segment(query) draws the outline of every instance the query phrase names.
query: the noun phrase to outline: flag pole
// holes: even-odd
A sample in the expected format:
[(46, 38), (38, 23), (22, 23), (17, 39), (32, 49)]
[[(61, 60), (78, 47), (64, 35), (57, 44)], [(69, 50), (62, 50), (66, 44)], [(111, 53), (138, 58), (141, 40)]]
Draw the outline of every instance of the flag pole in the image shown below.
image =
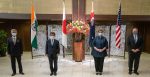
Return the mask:
[[(62, 43), (63, 53), (63, 58), (65, 58), (65, 48)], [(65, 7), (65, 0), (63, 0), (63, 14), (65, 10), (64, 11)], [(64, 18), (64, 15), (63, 16)]]
[(121, 3), (122, 0), (120, 0), (119, 5), (120, 7)]
[(64, 59), (65, 57), (65, 48), (62, 44), (63, 56)]
[(111, 33), (112, 25), (110, 23), (110, 25), (109, 32), (110, 30), (109, 35), (109, 52), (108, 50), (109, 55), (108, 55), (110, 59), (110, 54), (111, 48), (110, 50), (111, 46)]
[[(30, 27), (30, 42), (31, 54), (32, 60), (33, 58), (33, 53), (32, 49), (31, 36), (31, 26)], [(31, 15), (32, 13), (33, 1), (34, 0), (31, 0)], [(31, 24), (32, 26), (32, 21), (31, 19)]]
[(94, 0), (92, 0), (92, 12), (94, 12), (94, 7), (93, 9), (94, 4)]
[[(119, 4), (119, 8), (121, 8), (121, 1), (123, 0), (120, 0)], [(125, 58), (125, 47), (124, 49), (124, 60)], [(126, 43), (125, 41), (125, 43), (124, 46)], [(127, 31), (127, 30), (126, 29), (126, 31)]]
[[(90, 50), (90, 54), (92, 51), (92, 49), (91, 42), (89, 42)], [(91, 5), (92, 3), (91, 8), (92, 6), (91, 11), (92, 13), (93, 11), (93, 0), (92, 0)], [(91, 18), (90, 20), (90, 25), (91, 23)]]
[[(123, 0), (120, 0), (119, 4), (119, 8), (121, 8), (121, 1)], [(125, 47), (124, 49), (124, 60), (125, 58)], [(125, 43), (126, 45), (126, 42)]]
[[(31, 56), (33, 60), (33, 53), (32, 48), (32, 44), (30, 42), (31, 47), (30, 45), (31, 51)], [(30, 29), (30, 38), (31, 36), (31, 27)]]
[[(34, 0), (31, 0), (31, 15), (32, 15), (32, 9), (34, 9)], [(32, 43), (30, 43), (31, 44), (31, 47), (30, 48), (31, 48), (31, 56), (32, 56), (32, 60), (35, 57), (33, 55)], [(31, 30), (32, 28), (31, 27), (32, 27), (32, 20), (31, 20), (31, 26), (30, 26), (30, 38), (31, 38)], [(31, 16), (32, 17), (32, 16)], [(31, 40), (31, 39), (30, 39)], [(31, 41), (30, 42), (31, 42)]]

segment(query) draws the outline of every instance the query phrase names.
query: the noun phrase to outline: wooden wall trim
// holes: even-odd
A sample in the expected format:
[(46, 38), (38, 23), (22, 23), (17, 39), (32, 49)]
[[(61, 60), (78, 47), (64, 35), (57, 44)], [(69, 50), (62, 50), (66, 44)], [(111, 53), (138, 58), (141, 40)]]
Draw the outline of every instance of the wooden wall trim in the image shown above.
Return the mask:
[[(135, 21), (150, 21), (150, 15), (122, 15), (122, 21), (128, 21), (126, 22)], [(117, 19), (117, 15), (95, 15), (95, 20), (100, 21), (116, 21)], [(90, 17), (90, 15), (89, 15), (86, 16), (88, 20)]]
[[(21, 20), (30, 20), (30, 14), (23, 14), (9, 13), (0, 13), (0, 17), (1, 21), (3, 19), (8, 19)], [(54, 21), (57, 20), (55, 21), (59, 20), (62, 20), (62, 14), (37, 14), (37, 19), (40, 20), (48, 20), (52, 21), (50, 20)], [(70, 20), (72, 19), (72, 15), (71, 14), (67, 14), (66, 17), (69, 21)]]
[[(0, 13), (0, 20), (30, 20), (30, 14), (24, 14), (10, 13)], [(125, 21), (129, 21), (127, 22), (132, 21), (150, 21), (150, 15), (122, 15), (122, 20)], [(62, 19), (62, 14), (37, 14), (37, 19), (39, 20), (54, 21), (61, 21)], [(116, 21), (117, 15), (95, 15), (95, 20), (98, 21)], [(72, 20), (72, 14), (67, 14), (66, 17), (67, 20)], [(90, 15), (86, 15), (86, 20), (89, 20)]]

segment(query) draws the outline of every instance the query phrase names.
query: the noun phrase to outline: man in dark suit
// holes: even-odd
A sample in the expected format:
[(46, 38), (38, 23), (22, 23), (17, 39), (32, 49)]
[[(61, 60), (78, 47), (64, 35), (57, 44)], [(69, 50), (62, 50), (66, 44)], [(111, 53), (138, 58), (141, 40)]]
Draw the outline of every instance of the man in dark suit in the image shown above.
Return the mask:
[(141, 53), (143, 49), (143, 41), (142, 37), (138, 34), (138, 29), (137, 28), (133, 28), (132, 33), (128, 38), (128, 47), (129, 59), (128, 63), (129, 61), (129, 73), (131, 76), (132, 73), (132, 69), (134, 63), (134, 73), (137, 75), (139, 75), (138, 70), (140, 58)]
[(51, 71), (50, 76), (55, 75), (56, 77), (57, 73), (58, 65), (57, 66), (58, 57), (59, 51), (60, 53), (59, 40), (58, 42), (55, 38), (55, 33), (53, 32), (51, 32), (49, 38), (46, 43), (46, 55), (47, 55), (49, 60), (50, 68)]
[(20, 40), (17, 36), (17, 30), (16, 29), (12, 29), (11, 32), (12, 37), (8, 38), (7, 43), (8, 41), (8, 55), (9, 55), (11, 60), (11, 64), (13, 72), (12, 76), (16, 75), (16, 60), (17, 60), (19, 68), (19, 73), (23, 75), (24, 75), (22, 67), (21, 59), (22, 53), (23, 55), (23, 50), (21, 38)]

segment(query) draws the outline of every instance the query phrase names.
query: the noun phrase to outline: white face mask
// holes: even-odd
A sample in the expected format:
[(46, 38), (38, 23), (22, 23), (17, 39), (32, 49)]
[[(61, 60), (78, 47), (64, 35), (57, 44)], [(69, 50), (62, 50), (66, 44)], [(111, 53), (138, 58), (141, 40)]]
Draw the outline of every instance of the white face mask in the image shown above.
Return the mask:
[(102, 33), (98, 33), (99, 36), (102, 36)]
[(18, 34), (16, 33), (12, 33), (11, 32), (12, 36), (16, 36)]
[(55, 39), (55, 36), (49, 36), (50, 39)]

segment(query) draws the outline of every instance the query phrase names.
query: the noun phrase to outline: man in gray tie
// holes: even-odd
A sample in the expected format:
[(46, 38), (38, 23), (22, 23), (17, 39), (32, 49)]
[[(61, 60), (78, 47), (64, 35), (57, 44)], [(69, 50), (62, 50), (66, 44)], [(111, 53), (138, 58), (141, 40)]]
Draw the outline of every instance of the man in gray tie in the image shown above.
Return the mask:
[(58, 57), (59, 51), (60, 53), (59, 41), (55, 39), (55, 33), (53, 32), (51, 32), (49, 38), (46, 43), (46, 55), (47, 55), (49, 60), (50, 68), (51, 71), (50, 76), (55, 75), (56, 77), (57, 73), (58, 65), (57, 66)]
[(16, 60), (17, 60), (19, 68), (19, 73), (23, 75), (24, 75), (22, 67), (21, 59), (22, 53), (23, 55), (23, 50), (22, 43), (21, 39), (17, 37), (17, 30), (15, 29), (11, 29), (11, 35), (12, 35), (9, 39), (8, 37), (7, 43), (8, 41), (8, 55), (9, 55), (11, 60), (11, 64), (13, 72), (12, 76), (16, 75)]
[(132, 69), (134, 64), (134, 70), (133, 70), (136, 75), (139, 75), (138, 70), (140, 58), (141, 53), (143, 49), (143, 40), (141, 36), (140, 36), (138, 32), (138, 28), (133, 28), (132, 33), (128, 38), (128, 42), (127, 40), (128, 44), (127, 42), (128, 46), (129, 59), (128, 63), (129, 61), (128, 65), (129, 63), (129, 73), (131, 76), (132, 73)]

